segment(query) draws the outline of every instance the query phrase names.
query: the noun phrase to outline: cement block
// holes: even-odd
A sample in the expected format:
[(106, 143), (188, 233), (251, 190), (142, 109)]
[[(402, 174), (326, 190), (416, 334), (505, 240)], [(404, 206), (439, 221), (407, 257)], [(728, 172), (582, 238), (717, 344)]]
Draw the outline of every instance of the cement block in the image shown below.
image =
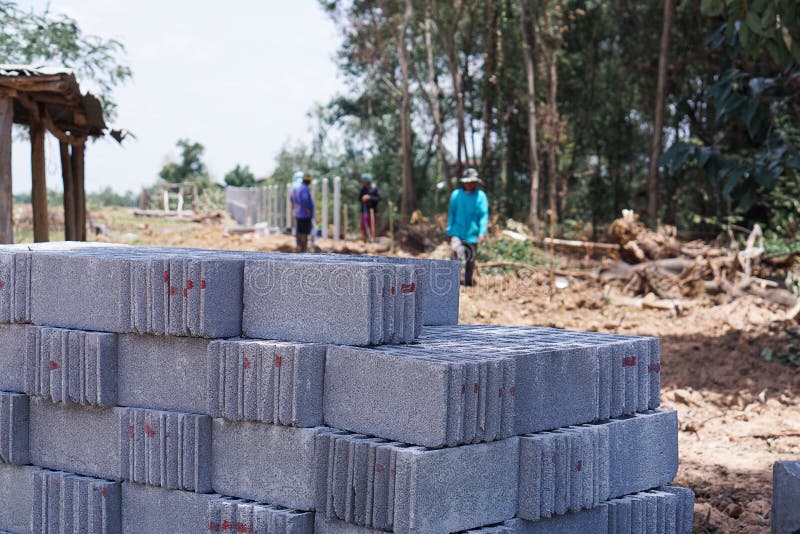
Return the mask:
[(496, 442), (436, 450), (410, 446), (355, 434), (331, 432), (320, 435), (318, 444), (317, 487), (317, 513), (328, 519), (338, 519), (355, 525), (403, 533), (412, 532), (454, 532), (506, 520), (514, 516), (517, 489), (518, 439), (512, 438)]
[(0, 390), (7, 391), (23, 392), (25, 387), (25, 356), (27, 348), (26, 340), (28, 325), (19, 324), (0, 324)]
[(30, 460), (33, 464), (51, 469), (77, 473), (83, 475), (107, 479), (118, 479), (120, 460), (118, 426), (118, 416), (115, 409), (102, 407), (85, 406), (74, 404), (53, 403), (41, 397), (30, 397)]
[(180, 489), (202, 493), (211, 491), (211, 419), (204, 415), (129, 408), (116, 409), (119, 419), (119, 477), (125, 480), (170, 489)]
[(34, 498), (34, 474), (40, 469), (35, 467), (0, 464), (0, 529), (15, 534), (27, 534), (31, 532), (30, 527)]
[(45, 397), (55, 402), (74, 403), (86, 405), (113, 406), (117, 403), (117, 340), (114, 334), (32, 326), (27, 329), (27, 348), (25, 360), (26, 378), (25, 390), (28, 394)]
[(782, 461), (773, 463), (773, 489), (771, 519), (771, 534), (791, 534), (800, 530), (800, 491), (800, 462), (794, 461)]
[(181, 534), (195, 534), (209, 532), (208, 507), (210, 502), (220, 496), (215, 494), (206, 494), (148, 486), (126, 482), (122, 482), (122, 534), (158, 533)]
[(296, 511), (266, 504), (258, 503), (242, 499), (220, 497), (209, 502), (208, 509), (208, 532), (244, 532), (254, 534), (314, 534), (314, 513)]
[(328, 262), (313, 263), (301, 261), (284, 261), (248, 259), (245, 264), (244, 306), (242, 324), (244, 336), (254, 338), (359, 345), (373, 344), (377, 326), (372, 321), (383, 323), (382, 315), (373, 315), (374, 295), (380, 295), (379, 281), (383, 279), (374, 265), (349, 262), (336, 263)]
[(325, 357), (325, 346), (296, 343), (238, 340), (217, 340), (208, 345), (208, 378), (207, 387), (208, 413), (213, 417), (220, 417), (233, 421), (257, 421), (287, 426), (311, 427), (322, 425), (322, 404)]
[(112, 534), (120, 532), (121, 524), (121, 492), (120, 483), (55, 471), (39, 470), (34, 473), (33, 505), (31, 509), (31, 532), (41, 533), (66, 534), (77, 532), (83, 532), (95, 534)]
[(0, 463), (23, 464), (29, 463), (30, 456), (29, 451), (29, 397), (23, 394), (4, 392), (0, 392)]
[(195, 413), (206, 413), (207, 352), (209, 340), (200, 338), (155, 336), (130, 334), (118, 334), (119, 404), (123, 406)]
[(313, 510), (315, 495), (315, 437), (323, 428), (294, 428), (243, 421), (233, 422), (214, 418), (212, 459), (213, 471), (212, 482), (213, 490), (220, 494), (231, 495), (260, 502), (266, 502), (301, 510)]

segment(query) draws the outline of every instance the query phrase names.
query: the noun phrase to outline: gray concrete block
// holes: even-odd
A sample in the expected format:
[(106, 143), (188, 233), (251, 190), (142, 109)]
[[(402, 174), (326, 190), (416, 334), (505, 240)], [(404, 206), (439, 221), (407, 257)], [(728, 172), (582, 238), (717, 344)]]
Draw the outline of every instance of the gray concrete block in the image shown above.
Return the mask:
[(35, 467), (0, 464), (0, 529), (15, 534), (27, 534), (31, 532), (30, 527), (34, 498), (34, 474), (40, 469)]
[(0, 324), (0, 390), (9, 391), (23, 392), (25, 387), (25, 358), (27, 347), (26, 340), (28, 325), (19, 324)]
[(313, 510), (315, 497), (315, 437), (323, 428), (294, 428), (251, 422), (234, 422), (214, 418), (212, 459), (213, 471), (212, 482), (213, 490), (221, 494), (235, 496), (260, 502), (266, 502), (300, 510)]
[(170, 489), (179, 489), (203, 493), (211, 490), (211, 419), (204, 415), (129, 408), (116, 409), (119, 419), (119, 477), (125, 480)]
[(75, 532), (83, 532), (95, 534), (114, 534), (120, 532), (121, 524), (121, 483), (82, 476), (58, 471), (39, 470), (34, 473), (33, 505), (31, 509), (31, 532), (40, 533), (67, 534)]
[(353, 434), (332, 432), (321, 434), (318, 440), (317, 491), (317, 514), (329, 519), (338, 519), (354, 525), (398, 532), (454, 532), (506, 520), (514, 516), (517, 489), (518, 439), (512, 438), (491, 443), (436, 450), (426, 449)]
[(374, 315), (372, 307), (373, 295), (380, 295), (380, 287), (375, 287), (382, 278), (373, 264), (319, 262), (260, 260), (248, 259), (245, 264), (244, 304), (242, 327), (244, 336), (255, 338), (356, 345), (367, 345), (374, 343), (375, 327), (373, 321), (383, 322), (382, 315)]
[(25, 391), (31, 395), (46, 397), (54, 402), (72, 403), (101, 406), (115, 406), (117, 399), (117, 340), (114, 334), (32, 326), (27, 330), (27, 347), (25, 363), (26, 373), (26, 382)]
[[(511, 529), (514, 534), (573, 534), (583, 532), (595, 534), (613, 534), (617, 533), (608, 527), (609, 518), (609, 509), (607, 505), (601, 504), (590, 509), (566, 514), (536, 521), (531, 521), (515, 519), (506, 522), (505, 526)], [(638, 534), (646, 534), (644, 530)]]
[(29, 448), (29, 399), (27, 395), (0, 391), (0, 463), (21, 464), (28, 464), (30, 459)]
[(794, 461), (782, 461), (773, 463), (773, 487), (771, 517), (771, 534), (789, 534), (800, 530), (800, 489), (800, 462)]
[(205, 413), (206, 409), (207, 353), (209, 340), (200, 338), (155, 336), (130, 334), (119, 334), (118, 339), (118, 389), (118, 403), (123, 406), (195, 413)]
[(30, 459), (33, 464), (47, 468), (107, 479), (118, 479), (120, 463), (119, 452), (118, 416), (114, 408), (85, 406), (74, 404), (53, 403), (41, 397), (30, 397)]
[(676, 475), (678, 466), (678, 428), (677, 411), (655, 411), (636, 415), (628, 419), (615, 420), (610, 423), (609, 434), (610, 461), (609, 466), (609, 492), (610, 496), (623, 495), (670, 483)]
[(208, 507), (210, 502), (220, 496), (215, 494), (206, 494), (148, 486), (126, 482), (122, 482), (122, 534), (158, 533), (181, 534), (195, 534), (209, 532)]
[(326, 346), (309, 344), (242, 340), (217, 340), (208, 345), (207, 399), (209, 415), (235, 421), (257, 421), (288, 426), (312, 427), (322, 425), (322, 402)]
[(253, 534), (314, 534), (314, 513), (297, 511), (271, 505), (254, 502), (242, 499), (220, 497), (209, 502), (208, 509), (208, 532), (239, 532)]

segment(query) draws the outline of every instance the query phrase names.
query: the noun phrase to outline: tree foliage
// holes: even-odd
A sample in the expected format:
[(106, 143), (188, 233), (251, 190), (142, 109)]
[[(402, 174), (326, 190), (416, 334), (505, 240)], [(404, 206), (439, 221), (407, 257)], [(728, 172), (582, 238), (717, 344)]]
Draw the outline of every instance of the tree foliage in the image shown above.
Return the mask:
[[(479, 168), (495, 212), (502, 217), (526, 218), (533, 202), (552, 209), (566, 228), (574, 221), (589, 221), (596, 234), (626, 207), (643, 213), (647, 210), (649, 164), (657, 86), (659, 49), (664, 12), (662, 3), (601, 0), (460, 0), (453, 2), (418, 0), (405, 36), (409, 57), (414, 201), (425, 210), (445, 209), (436, 183), (449, 188), (467, 165)], [(663, 152), (659, 167), (657, 219), (699, 235), (718, 231), (721, 223), (763, 221), (783, 229), (796, 206), (788, 200), (799, 187), (797, 179), (800, 102), (800, 9), (795, 0), (677, 0), (669, 32), (663, 117)], [(356, 164), (383, 182), (383, 194), (399, 202), (401, 194), (401, 119), (402, 75), (397, 43), (403, 12), (402, 0), (332, 0), (319, 2), (339, 28), (343, 40), (337, 57), (348, 89), (329, 103), (318, 126), (342, 140), (338, 147), (329, 147), (326, 172), (342, 174), (343, 166)], [(524, 42), (531, 43), (535, 80), (536, 158), (531, 158)], [(531, 188), (530, 161), (540, 160), (539, 187)], [(771, 205), (781, 211), (780, 221), (767, 209)], [(521, 24), (523, 6), (530, 20)], [(538, 209), (539, 218), (549, 210)]]
[(224, 181), (226, 185), (237, 187), (251, 187), (255, 185), (255, 176), (248, 166), (242, 166), (238, 164), (224, 176)]
[(159, 172), (159, 177), (169, 183), (178, 184), (185, 182), (194, 182), (198, 184), (201, 190), (210, 185), (211, 181), (205, 162), (202, 160), (206, 148), (201, 143), (192, 141), (188, 139), (179, 139), (176, 144), (180, 152), (178, 161), (168, 161)]
[(124, 45), (117, 40), (84, 34), (74, 19), (62, 14), (51, 14), (47, 8), (42, 12), (22, 8), (15, 1), (0, 0), (0, 63), (64, 67), (72, 69), (80, 83), (89, 82), (89, 87), (101, 100), (107, 120), (114, 121), (117, 107), (113, 99), (113, 89), (129, 80), (133, 74), (127, 63)]

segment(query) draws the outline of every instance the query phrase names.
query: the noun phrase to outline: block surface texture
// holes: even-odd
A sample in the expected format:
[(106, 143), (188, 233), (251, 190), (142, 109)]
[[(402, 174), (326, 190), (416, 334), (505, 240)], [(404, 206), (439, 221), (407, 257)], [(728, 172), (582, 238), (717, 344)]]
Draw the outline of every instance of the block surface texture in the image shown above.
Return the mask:
[(771, 534), (790, 534), (800, 530), (800, 462), (794, 461), (785, 461), (783, 462), (775, 462), (773, 466), (773, 490), (771, 520)]

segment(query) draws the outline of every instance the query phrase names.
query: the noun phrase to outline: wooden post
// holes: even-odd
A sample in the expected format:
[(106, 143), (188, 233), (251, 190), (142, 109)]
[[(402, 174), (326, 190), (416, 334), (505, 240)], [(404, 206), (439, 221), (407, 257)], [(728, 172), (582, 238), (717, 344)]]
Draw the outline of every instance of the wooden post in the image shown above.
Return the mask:
[(34, 236), (34, 242), (49, 242), (49, 232), (48, 205), (45, 168), (45, 130), (41, 122), (32, 122), (30, 126), (31, 158), (32, 188), (32, 201)]
[(322, 229), (321, 238), (323, 239), (327, 239), (328, 235), (329, 213), (328, 211), (329, 193), (329, 181), (327, 177), (322, 179), (322, 208), (321, 210), (322, 214), (321, 231)]
[(13, 208), (12, 175), (11, 156), (12, 144), (13, 100), (7, 95), (0, 94), (0, 244), (7, 243), (13, 243)]
[(347, 240), (348, 228), (348, 205), (344, 203), (343, 207), (343, 225), (342, 240), (345, 241)]
[(333, 190), (333, 235), (334, 245), (337, 245), (339, 240), (341, 239), (341, 177), (338, 176), (334, 177)]
[(75, 236), (76, 240), (81, 241), (86, 241), (86, 217), (84, 164), (85, 152), (85, 142), (72, 146), (72, 170), (73, 180), (75, 185), (74, 189), (75, 221), (76, 221)]
[(70, 152), (70, 147), (67, 142), (59, 141), (63, 188), (64, 221), (65, 227), (65, 240), (69, 241), (73, 241), (77, 240), (77, 220), (75, 208), (75, 185), (72, 170), (72, 164)]

